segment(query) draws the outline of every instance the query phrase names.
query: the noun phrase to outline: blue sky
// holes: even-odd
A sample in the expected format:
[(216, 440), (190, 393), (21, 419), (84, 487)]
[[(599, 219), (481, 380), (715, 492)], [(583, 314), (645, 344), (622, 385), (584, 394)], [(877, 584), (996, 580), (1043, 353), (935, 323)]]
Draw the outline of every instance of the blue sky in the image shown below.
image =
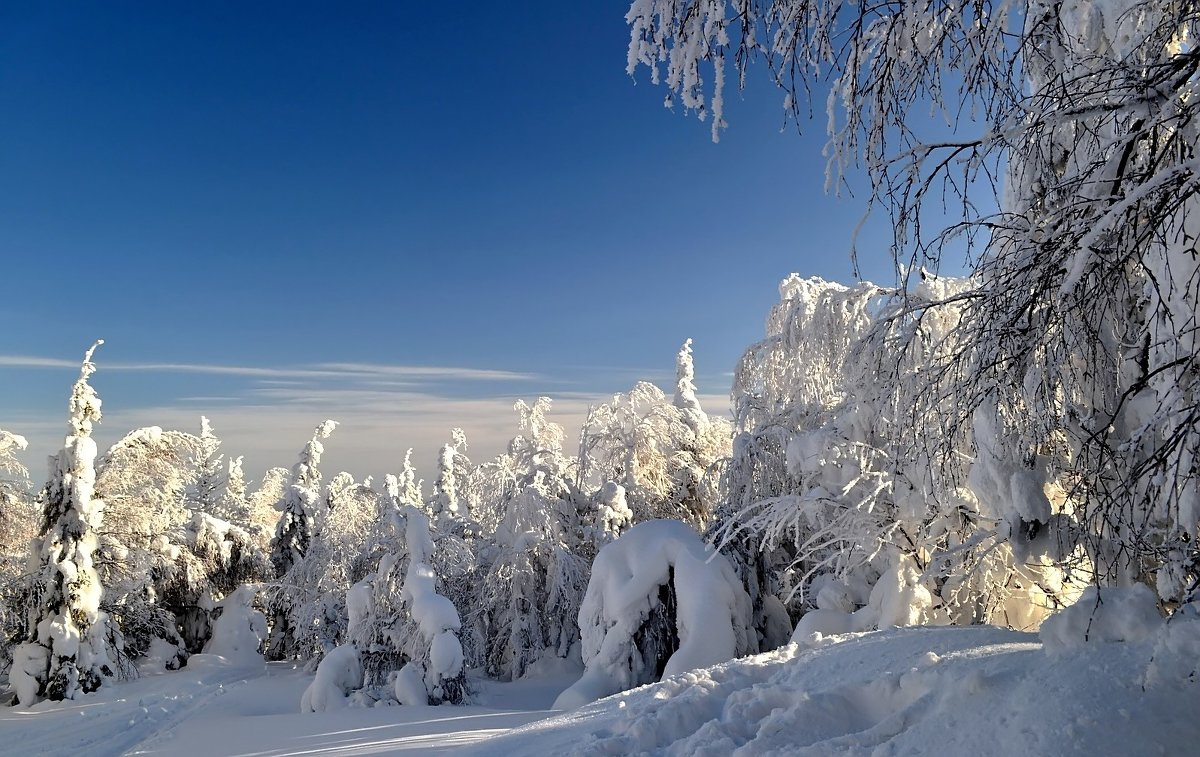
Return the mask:
[[(823, 119), (784, 131), (780, 98), (760, 68), (744, 98), (727, 98), (728, 131), (713, 145), (707, 124), (663, 107), (664, 90), (625, 73), (627, 35), (623, 4), (191, 3), (0, 4), (0, 265), (6, 283), (0, 305), (0, 427), (29, 436), (34, 475), (60, 435), (75, 364), (95, 338), (104, 338), (94, 381), (108, 412), (100, 440), (109, 442), (139, 424), (194, 429), (206, 413), (232, 453), (246, 455), (251, 478), (267, 465), (290, 465), (313, 425), (328, 416), (344, 424), (327, 445), (330, 465), (362, 475), (385, 472), (412, 445), (420, 472), (431, 476), (434, 447), (455, 424), (467, 430), (474, 457), (491, 456), (514, 430), (513, 399), (552, 396), (569, 422), (588, 405), (645, 378), (669, 387), (675, 352), (685, 338), (694, 337), (699, 385), (713, 411), (724, 411), (730, 373), (744, 348), (759, 337), (779, 280), (791, 271), (848, 281), (850, 234), (862, 211), (861, 200), (824, 196)], [(864, 276), (890, 282), (891, 266), (877, 224), (859, 242)]]

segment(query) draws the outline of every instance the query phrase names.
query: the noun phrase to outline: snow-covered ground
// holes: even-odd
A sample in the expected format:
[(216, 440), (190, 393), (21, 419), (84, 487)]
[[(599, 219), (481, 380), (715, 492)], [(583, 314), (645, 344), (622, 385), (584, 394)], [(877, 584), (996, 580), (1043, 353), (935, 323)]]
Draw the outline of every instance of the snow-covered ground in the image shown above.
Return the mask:
[(210, 656), (195, 657), (187, 669), (110, 687), (72, 703), (0, 709), (0, 752), (11, 757), (42, 754), (139, 755), (361, 755), (399, 753), (495, 755), (784, 755), (1110, 755), (1195, 754), (1200, 742), (1200, 685), (1179, 669), (1145, 686), (1156, 640), (1079, 643), (1048, 655), (1037, 636), (990, 627), (903, 628), (820, 640), (811, 649), (790, 645), (778, 651), (689, 672), (564, 713), (546, 710), (572, 679), (565, 674), (511, 683), (479, 682), (474, 706), (352, 708), (301, 715), (299, 701), (312, 677), (290, 666), (234, 667)]

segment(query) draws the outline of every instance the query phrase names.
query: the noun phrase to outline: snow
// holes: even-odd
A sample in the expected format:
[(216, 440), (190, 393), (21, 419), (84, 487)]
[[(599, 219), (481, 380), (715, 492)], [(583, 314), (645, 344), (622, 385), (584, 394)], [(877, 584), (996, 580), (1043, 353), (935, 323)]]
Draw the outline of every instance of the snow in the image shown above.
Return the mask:
[[(477, 705), (350, 708), (300, 714), (301, 691), (315, 679), (287, 662), (246, 669), (213, 655), (196, 655), (183, 670), (106, 686), (75, 701), (39, 703), (32, 708), (0, 708), (5, 757), (81, 753), (97, 757), (122, 754), (185, 757), (232, 754), (278, 757), (290, 754), (464, 754), (518, 757), (552, 754), (770, 755), (1087, 754), (1097, 757), (1137, 754), (1187, 754), (1200, 739), (1200, 722), (1193, 716), (1200, 697), (1194, 676), (1200, 614), (1188, 610), (1140, 641), (1096, 641), (1047, 655), (1037, 635), (989, 627), (917, 627), (826, 638), (810, 649), (793, 646), (689, 672), (567, 712), (550, 712), (549, 705), (568, 682), (569, 669), (508, 683), (475, 680)], [(1186, 657), (1171, 658), (1170, 671), (1147, 681), (1145, 672), (1172, 647)]]
[(1152, 638), (1134, 643), (1112, 642), (1074, 649), (1067, 655), (1047, 656), (1035, 635), (991, 627), (909, 628), (836, 637), (808, 650), (791, 644), (777, 651), (682, 674), (509, 732), (464, 753), (516, 757), (550, 754), (595, 755), (636, 754), (683, 755), (887, 755), (970, 754), (974, 755), (1059, 754), (1119, 755), (1191, 753), (1200, 735), (1200, 724), (1193, 716), (1200, 694), (1194, 683), (1164, 682), (1160, 687), (1143, 692), (1140, 678), (1153, 647)]
[(1077, 602), (1043, 621), (1039, 634), (1048, 653), (1056, 654), (1071, 650), (1085, 643), (1120, 641), (1140, 641), (1158, 632), (1165, 625), (1157, 606), (1157, 600), (1153, 591), (1143, 584), (1137, 584), (1127, 587), (1108, 587), (1101, 589), (1091, 586), (1084, 590)]

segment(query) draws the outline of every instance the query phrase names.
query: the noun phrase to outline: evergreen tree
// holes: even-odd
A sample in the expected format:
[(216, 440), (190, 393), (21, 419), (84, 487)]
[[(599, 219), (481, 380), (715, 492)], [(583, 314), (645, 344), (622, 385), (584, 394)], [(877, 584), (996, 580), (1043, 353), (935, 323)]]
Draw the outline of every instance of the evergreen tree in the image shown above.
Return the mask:
[(279, 512), (275, 538), (271, 541), (271, 561), (275, 570), (276, 582), (269, 595), (268, 605), (271, 629), (267, 654), (269, 659), (278, 660), (293, 656), (296, 651), (296, 642), (290, 622), (290, 614), (293, 598), (286, 588), (288, 573), (305, 556), (312, 538), (314, 509), (320, 495), (321, 476), (318, 467), (323, 451), (322, 441), (330, 436), (338, 423), (327, 419), (317, 426), (312, 437), (300, 454), (298, 462), (293, 466), (289, 483), (276, 507)]
[(129, 672), (114, 660), (120, 655), (118, 636), (107, 615), (100, 610), (102, 587), (92, 564), (92, 553), (96, 546), (95, 530), (102, 520), (103, 502), (94, 497), (96, 446), (91, 436), (93, 423), (101, 419), (101, 401), (87, 380), (96, 370), (91, 358), (101, 339), (86, 352), (79, 379), (75, 382), (69, 404), (69, 428), (63, 449), (52, 459), (50, 478), (40, 496), (44, 517), (33, 557), (39, 563), (28, 612), (27, 641), (17, 648), (10, 677), (21, 704), (31, 705), (42, 699), (71, 699), (99, 688), (105, 678)]

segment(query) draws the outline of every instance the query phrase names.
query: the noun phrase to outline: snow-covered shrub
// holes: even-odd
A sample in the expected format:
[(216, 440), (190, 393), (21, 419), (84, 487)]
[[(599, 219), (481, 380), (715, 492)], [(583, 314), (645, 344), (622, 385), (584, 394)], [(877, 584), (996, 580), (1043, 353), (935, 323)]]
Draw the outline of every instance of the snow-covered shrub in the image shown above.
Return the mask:
[(1200, 605), (1194, 600), (1181, 606), (1161, 625), (1156, 634), (1153, 656), (1145, 674), (1145, 686), (1150, 687), (1186, 682), (1192, 684), (1200, 683)]
[(51, 459), (50, 477), (39, 498), (43, 508), (42, 528), (32, 557), (39, 565), (34, 575), (28, 613), (25, 641), (14, 650), (10, 680), (21, 704), (28, 706), (42, 699), (71, 699), (99, 688), (104, 679), (131, 674), (131, 668), (124, 664), (117, 631), (99, 607), (103, 589), (92, 561), (97, 529), (101, 525), (104, 503), (94, 496), (96, 446), (91, 436), (93, 423), (100, 420), (101, 401), (87, 381), (96, 368), (91, 359), (99, 341), (86, 352), (78, 381), (74, 384), (69, 404), (68, 434), (61, 451)]
[(326, 653), (319, 664), (313, 681), (302, 694), (300, 709), (302, 713), (326, 711), (345, 707), (348, 703), (347, 694), (363, 686), (363, 671), (359, 659), (358, 651), (354, 645), (346, 644), (335, 648)]
[(263, 664), (262, 648), (267, 635), (267, 623), (265, 615), (253, 606), (256, 600), (258, 589), (253, 586), (243, 586), (228, 595), (217, 604), (211, 637), (203, 649), (204, 654), (218, 655), (235, 664), (246, 666), (257, 666)]
[(689, 526), (677, 521), (662, 520), (639, 523), (598, 553), (580, 612), (585, 672), (582, 678), (558, 697), (554, 708), (572, 708), (614, 693), (692, 669), (713, 665), (758, 650), (751, 622), (751, 603), (730, 563), (706, 546)]

